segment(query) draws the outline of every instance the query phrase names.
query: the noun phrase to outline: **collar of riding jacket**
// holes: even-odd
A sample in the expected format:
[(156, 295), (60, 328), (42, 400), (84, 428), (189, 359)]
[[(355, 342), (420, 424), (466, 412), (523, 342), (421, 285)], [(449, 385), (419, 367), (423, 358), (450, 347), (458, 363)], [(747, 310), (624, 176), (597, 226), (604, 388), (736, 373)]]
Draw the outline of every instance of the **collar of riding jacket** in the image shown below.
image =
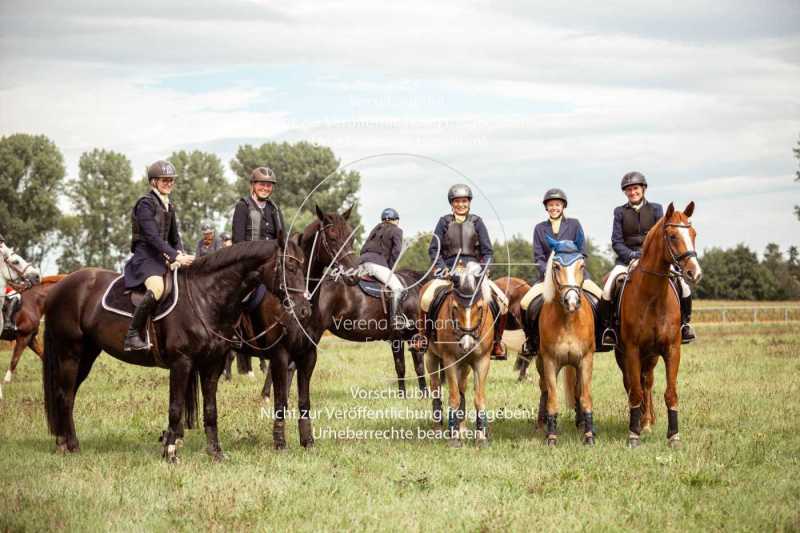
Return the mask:
[(158, 188), (152, 188), (151, 190), (155, 193), (156, 197), (158, 197), (165, 209), (165, 210), (169, 211), (169, 196), (161, 193), (156, 189)]
[(643, 197), (641, 202), (640, 203), (635, 205), (628, 202), (628, 206), (638, 212), (647, 202), (646, 198)]
[(465, 215), (460, 215), (453, 213), (455, 222), (458, 223), (463, 223), (466, 221), (468, 214), (468, 213)]
[(558, 217), (556, 218), (548, 217), (551, 227), (552, 230), (554, 234), (558, 234), (562, 220), (565, 218), (562, 211), (562, 214)]

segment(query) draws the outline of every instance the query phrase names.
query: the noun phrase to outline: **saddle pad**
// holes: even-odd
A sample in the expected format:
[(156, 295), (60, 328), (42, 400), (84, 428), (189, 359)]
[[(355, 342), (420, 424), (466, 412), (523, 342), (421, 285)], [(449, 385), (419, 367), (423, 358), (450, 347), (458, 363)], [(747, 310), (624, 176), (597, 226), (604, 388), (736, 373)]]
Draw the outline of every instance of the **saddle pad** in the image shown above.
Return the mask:
[(435, 279), (426, 286), (420, 298), (420, 307), (424, 312), (428, 312), (431, 307), (431, 303), (438, 289), (442, 287), (449, 287), (452, 285), (450, 281), (442, 279)]
[(381, 294), (385, 291), (390, 292), (389, 288), (384, 288), (383, 283), (371, 277), (367, 278), (361, 277), (358, 281), (358, 285), (359, 287), (365, 295), (376, 298), (381, 298)]
[[(132, 318), (135, 307), (131, 301), (131, 297), (130, 290), (125, 288), (124, 281), (124, 276), (121, 275), (112, 281), (104, 294), (101, 302), (104, 309), (112, 313)], [(158, 302), (155, 310), (153, 321), (157, 321), (168, 315), (174, 308), (177, 303), (179, 296), (178, 280), (177, 279), (178, 269), (172, 271), (172, 291), (164, 298)]]

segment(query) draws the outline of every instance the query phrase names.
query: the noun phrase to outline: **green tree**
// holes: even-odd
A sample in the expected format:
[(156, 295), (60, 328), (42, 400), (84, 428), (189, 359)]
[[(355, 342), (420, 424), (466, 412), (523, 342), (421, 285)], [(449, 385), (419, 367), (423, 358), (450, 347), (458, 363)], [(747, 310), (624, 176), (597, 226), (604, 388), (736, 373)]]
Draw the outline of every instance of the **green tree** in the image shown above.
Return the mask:
[(736, 248), (726, 250), (719, 248), (714, 248), (705, 251), (700, 259), (700, 263), (703, 270), (703, 277), (697, 288), (696, 295), (700, 298), (754, 300), (766, 300), (774, 297), (777, 291), (778, 282), (772, 272), (764, 265), (759, 262), (756, 254), (743, 244), (739, 244)]
[[(217, 233), (229, 225), (236, 197), (236, 192), (230, 183), (225, 179), (222, 161), (214, 154), (195, 150), (191, 152), (181, 150), (171, 154), (168, 158), (175, 168), (177, 177), (170, 200), (175, 204), (178, 217), (181, 236), (186, 253), (194, 253), (195, 244), (201, 237), (201, 224), (207, 220), (218, 224)], [(142, 188), (148, 188), (146, 173), (141, 182)]]
[(404, 239), (404, 247), (408, 247), (404, 251), (399, 263), (396, 269), (411, 269), (423, 272), (427, 271), (431, 264), (431, 262), (427, 252), (432, 233), (430, 232), (418, 232), (414, 237)]
[(47, 252), (56, 245), (55, 237), (61, 213), (57, 204), (58, 196), (65, 173), (63, 156), (53, 142), (43, 135), (14, 134), (0, 138), (0, 231), (10, 246), (16, 249), (21, 255), (34, 263), (40, 263)]
[[(336, 211), (341, 212), (357, 202), (360, 183), (360, 174), (356, 171), (337, 171), (340, 163), (330, 148), (306, 142), (284, 143), (266, 143), (256, 147), (249, 145), (240, 146), (230, 165), (237, 176), (236, 189), (239, 196), (246, 196), (250, 191), (249, 180), (252, 170), (260, 166), (268, 166), (275, 171), (278, 182), (273, 193), (273, 198), (283, 211), (287, 226), (290, 224), (296, 211), (314, 189), (313, 195), (302, 207), (302, 212), (294, 224), (293, 231), (299, 231), (304, 227), (301, 222), (306, 224), (312, 220), (316, 204), (324, 211)], [(354, 208), (348, 221), (354, 228), (361, 224), (360, 216)], [(330, 176), (324, 183), (320, 183)]]
[(71, 271), (84, 266), (94, 266), (118, 271), (129, 254), (131, 234), (131, 210), (139, 192), (132, 181), (133, 174), (131, 164), (125, 155), (112, 151), (96, 149), (81, 155), (79, 162), (79, 179), (67, 182), (67, 196), (73, 205), (73, 213), (61, 221), (63, 252), (57, 263), (61, 271)]
[(773, 243), (769, 243), (765, 250), (762, 264), (774, 277), (777, 283), (773, 294), (769, 295), (769, 299), (780, 300), (788, 300), (800, 298), (800, 278), (798, 278), (796, 269), (797, 261), (797, 251), (796, 247), (790, 248), (789, 255), (789, 260), (786, 260), (778, 244)]

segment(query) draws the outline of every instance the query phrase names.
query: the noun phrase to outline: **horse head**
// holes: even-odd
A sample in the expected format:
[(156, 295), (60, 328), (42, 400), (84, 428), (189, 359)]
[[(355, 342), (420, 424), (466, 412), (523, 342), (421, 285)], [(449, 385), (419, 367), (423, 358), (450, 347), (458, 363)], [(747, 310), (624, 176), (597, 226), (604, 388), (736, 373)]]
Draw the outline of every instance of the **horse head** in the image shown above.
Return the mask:
[(483, 327), (486, 317), (491, 322), (490, 312), (488, 308), (488, 304), (479, 294), (465, 297), (456, 292), (450, 297), (449, 310), (450, 325), (457, 339), (457, 344), (462, 354), (467, 354), (473, 351), (481, 341)]
[(315, 206), (316, 219), (303, 232), (302, 241), (304, 249), (309, 260), (317, 271), (332, 267), (344, 280), (348, 285), (356, 285), (358, 278), (358, 261), (355, 253), (352, 248), (352, 240), (355, 233), (348, 221), (352, 210), (352, 206), (340, 215), (336, 212), (324, 213), (319, 206)]
[(301, 319), (307, 319), (311, 314), (310, 296), (305, 287), (306, 259), (303, 250), (296, 240), (287, 238), (282, 229), (277, 236), (278, 253), (271, 256), (259, 271), (260, 279), (270, 291), (281, 299), (284, 307), (290, 314), (295, 314)]
[(666, 256), (665, 260), (672, 263), (684, 276), (688, 281), (694, 284), (698, 283), (702, 277), (702, 270), (698, 260), (695, 246), (696, 232), (690, 220), (696, 206), (692, 200), (682, 212), (675, 210), (673, 203), (669, 204), (663, 219), (663, 226)]
[(580, 250), (583, 239), (583, 235), (581, 231), (575, 241), (563, 240), (558, 241), (546, 235), (547, 240), (552, 250), (545, 276), (545, 301), (552, 301), (557, 292), (561, 304), (565, 311), (572, 313), (580, 309), (582, 289), (585, 276), (585, 258)]
[(8, 284), (15, 288), (26, 289), (41, 282), (41, 278), (39, 271), (11, 249), (0, 243), (0, 274)]

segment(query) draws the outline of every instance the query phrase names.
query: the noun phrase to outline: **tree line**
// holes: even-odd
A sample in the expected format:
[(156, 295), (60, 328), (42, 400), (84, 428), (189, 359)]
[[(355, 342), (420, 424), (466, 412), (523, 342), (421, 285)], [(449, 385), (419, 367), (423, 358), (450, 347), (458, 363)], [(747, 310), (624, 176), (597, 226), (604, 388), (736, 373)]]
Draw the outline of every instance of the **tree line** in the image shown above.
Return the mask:
[[(60, 251), (57, 264), (61, 272), (70, 272), (86, 265), (119, 270), (130, 252), (131, 210), (136, 198), (148, 190), (145, 168), (137, 177), (126, 155), (111, 150), (97, 149), (81, 154), (77, 178), (67, 179), (63, 156), (54, 143), (43, 135), (16, 134), (0, 138), (0, 230), (11, 245), (36, 264), (48, 254)], [(236, 176), (233, 185), (226, 180), (222, 161), (214, 153), (180, 150), (165, 157), (176, 167), (178, 184), (173, 194), (185, 247), (189, 250), (200, 237), (202, 221), (223, 221), (218, 230), (227, 229), (236, 200), (248, 194), (250, 173), (255, 167), (266, 165), (274, 169), (279, 181), (273, 197), (283, 210), (287, 224), (296, 217), (295, 228), (302, 228), (313, 219), (315, 204), (329, 212), (357, 203), (361, 177), (357, 171), (338, 171), (339, 162), (330, 148), (306, 142), (240, 146), (230, 164)], [(695, 293), (702, 298), (758, 300), (800, 299), (800, 261), (796, 245), (783, 252), (773, 242), (767, 246), (761, 259), (743, 243), (731, 249), (710, 248), (699, 259), (705, 274)], [(495, 241), (494, 277), (508, 274), (532, 282), (538, 278), (530, 240), (516, 234), (505, 243)], [(431, 234), (421, 233), (409, 239), (400, 267), (426, 271), (430, 264), (427, 252)], [(587, 267), (590, 277), (599, 284), (613, 264), (597, 245), (589, 239)], [(299, 207), (308, 194), (327, 177), (315, 192), (313, 201)], [(352, 210), (351, 223), (361, 224), (357, 210)], [(794, 155), (800, 160), (800, 141)], [(70, 203), (64, 207), (62, 197)], [(799, 219), (800, 207), (795, 208)]]

